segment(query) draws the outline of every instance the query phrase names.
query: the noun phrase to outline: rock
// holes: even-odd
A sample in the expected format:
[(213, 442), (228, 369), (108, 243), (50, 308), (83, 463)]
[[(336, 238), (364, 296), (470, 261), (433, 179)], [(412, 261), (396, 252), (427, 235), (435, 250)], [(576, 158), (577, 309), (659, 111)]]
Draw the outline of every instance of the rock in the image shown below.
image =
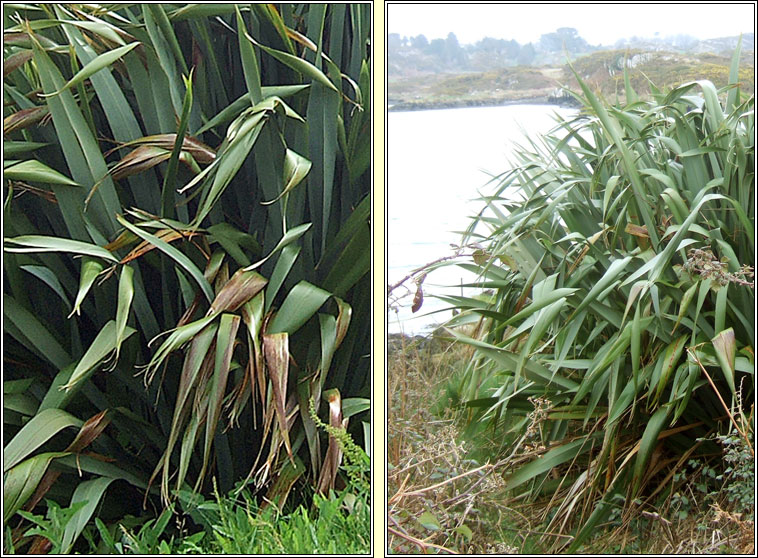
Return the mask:
[(581, 103), (575, 99), (575, 98), (562, 88), (557, 88), (550, 93), (547, 97), (548, 103), (571, 108), (576, 107), (580, 107)]

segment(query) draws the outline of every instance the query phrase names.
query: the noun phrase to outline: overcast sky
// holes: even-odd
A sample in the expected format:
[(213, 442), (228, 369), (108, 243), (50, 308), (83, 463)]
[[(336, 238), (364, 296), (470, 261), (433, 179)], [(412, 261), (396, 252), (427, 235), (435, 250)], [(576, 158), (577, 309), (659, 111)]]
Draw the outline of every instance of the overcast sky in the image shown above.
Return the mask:
[(685, 34), (704, 39), (732, 36), (742, 33), (754, 32), (755, 2), (689, 3), (649, 3), (639, 2), (599, 4), (593, 3), (520, 3), (516, 2), (480, 3), (388, 3), (386, 25), (389, 32), (409, 37), (424, 34), (428, 40), (446, 37), (452, 31), (462, 45), (473, 43), (485, 37), (501, 39), (514, 39), (521, 44), (539, 41), (541, 35), (552, 32), (561, 27), (573, 27), (591, 45), (612, 45), (619, 39), (633, 36), (651, 38), (659, 33), (661, 37)]

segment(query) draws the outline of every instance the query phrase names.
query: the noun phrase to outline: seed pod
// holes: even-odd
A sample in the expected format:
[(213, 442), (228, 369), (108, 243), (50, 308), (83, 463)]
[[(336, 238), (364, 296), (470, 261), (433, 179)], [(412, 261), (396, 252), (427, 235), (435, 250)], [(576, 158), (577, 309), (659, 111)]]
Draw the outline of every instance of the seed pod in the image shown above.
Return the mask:
[(423, 293), (421, 284), (419, 284), (413, 300), (413, 304), (411, 309), (412, 313), (417, 312), (421, 307), (423, 303)]

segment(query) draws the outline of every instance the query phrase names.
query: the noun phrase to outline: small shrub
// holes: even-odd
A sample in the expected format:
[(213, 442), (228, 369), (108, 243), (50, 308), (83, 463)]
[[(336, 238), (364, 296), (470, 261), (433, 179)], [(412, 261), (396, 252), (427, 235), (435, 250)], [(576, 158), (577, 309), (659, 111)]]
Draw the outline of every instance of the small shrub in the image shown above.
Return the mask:
[(729, 502), (733, 506), (735, 511), (742, 514), (744, 518), (750, 521), (754, 521), (755, 502), (755, 459), (742, 436), (733, 431), (726, 435), (717, 437), (718, 441), (723, 445), (725, 450), (724, 459), (726, 466), (723, 474), (715, 478), (723, 483), (723, 489)]
[(46, 500), (47, 508), (45, 517), (25, 511), (19, 511), (18, 514), (37, 526), (24, 531), (23, 538), (38, 536), (46, 539), (49, 543), (44, 543), (38, 539), (32, 545), (34, 553), (46, 553), (55, 554), (68, 553), (73, 541), (66, 541), (66, 531), (71, 520), (78, 511), (85, 506), (87, 502), (78, 502), (67, 508), (61, 508), (54, 500)]

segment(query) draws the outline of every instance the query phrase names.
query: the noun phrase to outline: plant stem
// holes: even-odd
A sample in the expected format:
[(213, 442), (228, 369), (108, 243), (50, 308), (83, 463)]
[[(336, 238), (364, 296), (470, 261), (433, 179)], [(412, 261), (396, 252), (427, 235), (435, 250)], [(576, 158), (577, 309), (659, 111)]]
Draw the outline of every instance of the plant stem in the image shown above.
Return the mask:
[(755, 456), (753, 448), (746, 433), (738, 426), (730, 410), (726, 405), (715, 384), (697, 356), (691, 348), (687, 348), (688, 353), (693, 356), (693, 357), (698, 364), (708, 380), (722, 405), (726, 411), (729, 418), (736, 429), (743, 437), (752, 455)]

